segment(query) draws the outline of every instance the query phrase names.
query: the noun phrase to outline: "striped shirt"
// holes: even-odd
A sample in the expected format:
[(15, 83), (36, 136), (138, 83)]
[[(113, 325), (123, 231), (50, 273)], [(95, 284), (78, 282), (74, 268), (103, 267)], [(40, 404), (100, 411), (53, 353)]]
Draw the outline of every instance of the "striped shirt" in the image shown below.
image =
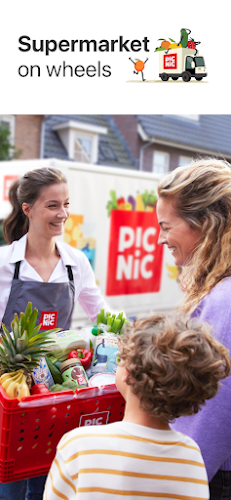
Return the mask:
[(124, 498), (135, 499), (147, 498), (185, 500), (209, 500), (209, 492), (206, 472), (201, 453), (197, 444), (190, 438), (175, 430), (162, 431), (127, 422), (117, 422), (106, 425), (83, 427), (75, 429), (64, 435), (58, 445), (56, 456), (52, 464), (47, 480), (43, 500), (75, 500), (101, 500), (111, 498), (115, 500)]

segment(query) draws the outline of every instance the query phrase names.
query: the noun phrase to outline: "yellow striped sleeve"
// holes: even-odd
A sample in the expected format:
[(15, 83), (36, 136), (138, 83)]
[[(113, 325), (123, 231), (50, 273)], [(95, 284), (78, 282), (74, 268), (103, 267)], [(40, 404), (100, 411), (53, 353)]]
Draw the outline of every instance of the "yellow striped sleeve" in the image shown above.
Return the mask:
[(68, 480), (64, 475), (62, 471), (58, 461), (56, 457), (54, 460), (54, 462), (56, 465), (58, 469), (60, 476), (64, 482), (66, 482), (73, 490), (76, 495), (76, 489), (72, 482)]
[[(140, 491), (136, 491), (120, 490), (107, 488), (95, 487), (87, 487), (83, 488), (79, 487), (77, 491), (77, 495), (79, 493), (97, 493), (95, 492), (113, 495), (117, 495), (135, 497), (140, 497), (159, 498), (172, 499), (176, 500), (176, 494), (166, 493), (160, 493)], [(207, 496), (206, 498), (198, 497), (195, 499), (195, 496), (181, 495), (177, 494), (177, 500), (207, 500), (208, 500)]]
[(116, 455), (122, 457), (127, 457), (141, 460), (145, 460), (149, 461), (158, 462), (172, 463), (192, 465), (204, 468), (204, 463), (191, 460), (184, 459), (178, 458), (160, 457), (156, 457), (149, 455), (143, 455), (132, 453), (113, 450), (95, 449), (90, 450), (83, 450), (76, 453), (70, 456), (64, 463), (66, 464), (79, 457), (83, 455), (111, 455), (115, 456)]
[(64, 500), (69, 500), (67, 496), (62, 493), (55, 488), (53, 481), (52, 473), (50, 472), (49, 476), (50, 476), (51, 483), (51, 487), (54, 494), (60, 498)]

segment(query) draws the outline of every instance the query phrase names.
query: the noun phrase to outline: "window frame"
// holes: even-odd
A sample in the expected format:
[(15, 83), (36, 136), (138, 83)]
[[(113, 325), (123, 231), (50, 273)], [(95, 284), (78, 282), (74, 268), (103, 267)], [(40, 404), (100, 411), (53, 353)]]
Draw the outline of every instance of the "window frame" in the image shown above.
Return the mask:
[[(183, 155), (179, 155), (178, 162), (178, 167), (183, 167), (187, 165), (192, 162), (193, 158), (188, 156)], [(183, 162), (182, 163), (182, 164), (179, 163)]]
[[(154, 173), (161, 174), (165, 174), (169, 172), (170, 158), (170, 154), (168, 152), (164, 151), (154, 150), (153, 153), (152, 171)], [(167, 161), (166, 162), (166, 170), (163, 172), (156, 172), (155, 169), (155, 155), (157, 155), (157, 154), (165, 156)]]

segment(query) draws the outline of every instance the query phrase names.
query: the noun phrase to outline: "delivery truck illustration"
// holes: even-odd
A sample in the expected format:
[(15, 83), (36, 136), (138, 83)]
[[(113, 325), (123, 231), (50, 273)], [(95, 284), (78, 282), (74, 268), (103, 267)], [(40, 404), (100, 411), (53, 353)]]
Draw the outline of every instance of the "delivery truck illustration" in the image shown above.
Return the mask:
[(198, 82), (207, 75), (204, 59), (201, 55), (200, 57), (198, 50), (194, 48), (189, 48), (177, 47), (179, 48), (170, 49), (166, 51), (161, 50), (159, 53), (159, 75), (162, 81), (166, 81), (170, 78), (176, 80), (181, 76), (184, 82), (189, 82), (193, 76)]

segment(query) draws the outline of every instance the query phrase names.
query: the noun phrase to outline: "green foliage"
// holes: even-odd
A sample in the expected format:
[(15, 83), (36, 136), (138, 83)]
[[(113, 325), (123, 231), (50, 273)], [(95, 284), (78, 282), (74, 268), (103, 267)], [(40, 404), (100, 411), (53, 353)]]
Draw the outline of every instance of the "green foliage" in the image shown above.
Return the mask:
[(14, 159), (19, 157), (22, 151), (20, 150), (16, 150), (14, 146), (11, 144), (10, 137), (10, 131), (8, 127), (0, 123), (0, 161), (6, 161)]
[(2, 227), (3, 220), (0, 220), (0, 246), (5, 245), (6, 245), (6, 242), (4, 238), (3, 231), (3, 225)]

